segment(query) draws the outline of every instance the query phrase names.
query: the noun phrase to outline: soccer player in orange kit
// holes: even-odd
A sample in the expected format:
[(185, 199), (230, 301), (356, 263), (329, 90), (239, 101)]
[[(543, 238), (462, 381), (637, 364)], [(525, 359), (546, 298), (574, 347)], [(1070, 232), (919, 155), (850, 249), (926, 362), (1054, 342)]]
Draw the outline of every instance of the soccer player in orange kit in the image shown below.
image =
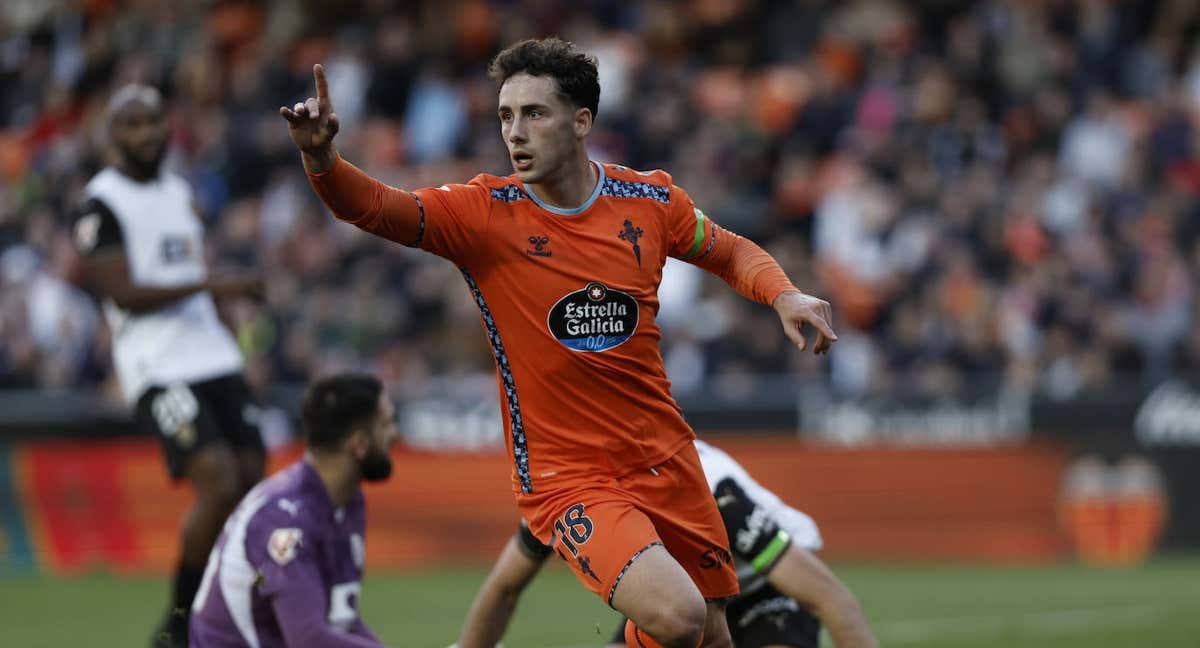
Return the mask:
[(773, 259), (753, 243), (714, 224), (663, 171), (642, 172), (588, 160), (585, 143), (596, 113), (600, 89), (595, 58), (556, 38), (522, 41), (497, 54), (488, 72), (499, 85), (498, 117), (515, 173), (507, 178), (481, 174), (467, 183), (406, 191), (382, 184), (340, 157), (332, 143), (338, 128), (322, 67), (313, 66), (317, 96), (280, 110), (316, 192), (338, 218), (381, 237), (440, 255), (459, 266), (478, 306), (497, 363), (517, 507), (534, 534), (570, 564), (579, 581), (631, 620), (630, 636), (646, 646), (731, 646), (723, 606), (738, 591), (727, 536), (692, 443), (694, 436), (672, 397), (658, 346), (657, 291), (667, 256), (685, 260), (720, 276), (743, 296), (776, 308), (787, 336), (802, 350), (807, 346), (800, 329), (806, 322), (817, 330), (814, 352), (824, 354), (835, 340), (830, 304), (795, 288)]

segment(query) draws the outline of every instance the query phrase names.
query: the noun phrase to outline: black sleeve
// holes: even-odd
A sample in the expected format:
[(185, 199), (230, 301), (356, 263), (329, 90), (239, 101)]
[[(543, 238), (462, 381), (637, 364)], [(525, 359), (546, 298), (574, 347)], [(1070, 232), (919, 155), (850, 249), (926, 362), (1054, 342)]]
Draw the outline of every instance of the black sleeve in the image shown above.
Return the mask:
[(75, 246), (79, 253), (85, 256), (90, 256), (99, 252), (111, 249), (115, 246), (123, 250), (124, 240), (120, 225), (111, 209), (99, 198), (91, 198), (81, 205), (76, 212), (73, 229)]
[(532, 534), (524, 520), (522, 520), (517, 535), (519, 541), (518, 545), (524, 554), (531, 559), (539, 562), (545, 560), (551, 553), (551, 547), (544, 544)]
[(768, 573), (791, 543), (791, 537), (763, 507), (758, 506), (732, 478), (726, 478), (717, 483), (714, 493), (730, 542), (732, 554), (748, 563), (759, 573)]

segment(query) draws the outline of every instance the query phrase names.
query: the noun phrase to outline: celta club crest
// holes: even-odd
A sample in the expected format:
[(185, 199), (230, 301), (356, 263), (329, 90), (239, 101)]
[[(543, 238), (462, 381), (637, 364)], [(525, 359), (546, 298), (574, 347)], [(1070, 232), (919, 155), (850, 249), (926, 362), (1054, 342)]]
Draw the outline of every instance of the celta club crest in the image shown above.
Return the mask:
[(626, 219), (623, 224), (624, 229), (618, 234), (620, 239), (629, 242), (632, 246), (639, 268), (641, 261), (640, 247), (638, 242), (640, 238), (644, 233), (643, 229), (639, 227), (635, 227), (631, 220)]

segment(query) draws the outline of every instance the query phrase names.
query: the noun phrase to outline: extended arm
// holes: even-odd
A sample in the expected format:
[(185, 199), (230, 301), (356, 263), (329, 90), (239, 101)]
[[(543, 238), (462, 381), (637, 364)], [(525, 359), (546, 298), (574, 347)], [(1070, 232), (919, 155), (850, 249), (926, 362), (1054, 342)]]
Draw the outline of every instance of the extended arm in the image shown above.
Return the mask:
[(768, 582), (782, 593), (809, 607), (827, 630), (838, 648), (874, 648), (878, 645), (858, 601), (820, 559), (810, 552), (793, 544), (782, 555), (768, 573)]
[[(826, 352), (837, 337), (832, 328), (832, 311), (828, 302), (803, 293), (793, 285), (775, 260), (755, 243), (710, 222), (709, 247), (697, 256), (683, 259), (720, 277), (740, 294), (756, 302), (773, 306), (779, 315), (786, 335), (803, 351), (807, 345), (801, 331), (803, 324), (808, 323), (817, 330), (818, 336), (813, 352), (820, 354)], [(702, 216), (698, 228), (705, 226)]]
[(521, 594), (539, 570), (549, 552), (549, 548), (543, 546), (522, 526), (521, 531), (509, 540), (474, 600), (469, 611), (456, 648), (493, 648), (504, 635)]

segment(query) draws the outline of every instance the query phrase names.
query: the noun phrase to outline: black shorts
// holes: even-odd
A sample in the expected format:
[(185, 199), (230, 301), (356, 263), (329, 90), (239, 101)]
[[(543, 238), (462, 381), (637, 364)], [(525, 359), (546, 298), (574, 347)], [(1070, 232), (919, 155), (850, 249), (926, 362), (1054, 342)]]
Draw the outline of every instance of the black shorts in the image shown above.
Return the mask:
[(236, 449), (247, 449), (262, 452), (264, 448), (257, 422), (258, 408), (244, 379), (240, 374), (232, 374), (202, 381), (151, 387), (142, 394), (136, 405), (136, 423), (140, 432), (152, 434), (161, 441), (169, 473), (172, 479), (178, 480), (184, 475), (187, 459), (198, 449), (214, 442), (224, 442)]
[[(765, 646), (785, 646), (797, 648), (819, 648), (820, 623), (817, 618), (806, 608), (769, 585), (748, 594), (735, 597), (726, 608), (727, 623), (730, 630), (733, 645), (739, 648), (761, 648)], [(624, 618), (610, 642), (616, 644), (624, 644)]]
[(817, 648), (819, 644), (820, 624), (817, 618), (806, 608), (793, 599), (783, 594), (770, 585), (765, 586), (731, 601), (726, 610), (727, 621), (734, 645), (740, 648), (758, 648), (764, 646), (786, 646), (798, 648)]

